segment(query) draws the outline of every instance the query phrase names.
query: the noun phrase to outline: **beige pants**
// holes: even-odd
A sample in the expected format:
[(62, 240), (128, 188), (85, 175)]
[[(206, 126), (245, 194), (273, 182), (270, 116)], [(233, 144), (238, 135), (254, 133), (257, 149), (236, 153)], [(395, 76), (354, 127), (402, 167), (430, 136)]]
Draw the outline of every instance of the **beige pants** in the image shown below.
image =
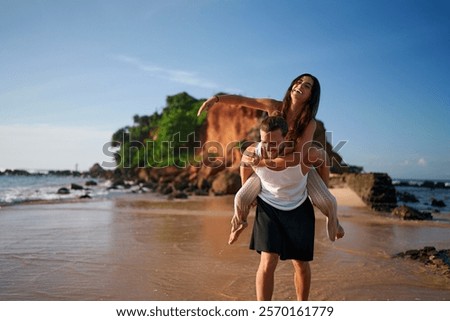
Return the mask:
[[(307, 191), (312, 202), (327, 218), (327, 232), (329, 237), (333, 242), (336, 238), (337, 228), (337, 203), (335, 198), (329, 191), (327, 187), (315, 169), (313, 168), (308, 172), (307, 183)], [(254, 172), (235, 195), (234, 203), (235, 219), (238, 218), (239, 221), (246, 221), (252, 204), (261, 190), (261, 184), (260, 179)]]

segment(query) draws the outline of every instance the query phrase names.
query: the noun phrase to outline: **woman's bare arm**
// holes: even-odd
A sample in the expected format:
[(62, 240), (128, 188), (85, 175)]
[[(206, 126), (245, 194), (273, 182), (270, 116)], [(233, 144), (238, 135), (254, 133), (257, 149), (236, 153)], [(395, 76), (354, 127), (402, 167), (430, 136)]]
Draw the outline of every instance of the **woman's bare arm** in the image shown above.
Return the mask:
[(256, 158), (255, 149), (256, 144), (252, 144), (251, 146), (247, 147), (242, 156), (241, 161), (240, 170), (241, 182), (243, 186), (247, 180), (254, 172), (252, 166), (255, 162), (255, 156)]
[[(311, 148), (314, 134), (316, 127), (316, 122), (314, 119), (310, 121), (303, 134), (298, 140), (294, 148), (291, 152), (288, 152), (283, 156), (278, 157), (274, 159), (262, 159), (256, 166), (265, 166), (271, 169), (276, 171), (285, 169), (285, 168), (297, 165), (301, 162), (305, 165), (309, 165), (311, 159), (308, 157), (309, 149)], [(316, 162), (320, 161), (316, 158), (321, 155), (315, 152), (314, 156)]]
[(244, 107), (266, 111), (270, 114), (275, 111), (281, 110), (282, 102), (273, 99), (265, 98), (253, 98), (237, 95), (216, 95), (206, 100), (199, 109), (197, 115), (199, 115), (204, 111), (208, 111), (211, 107), (216, 106), (221, 107), (226, 106), (238, 108)]

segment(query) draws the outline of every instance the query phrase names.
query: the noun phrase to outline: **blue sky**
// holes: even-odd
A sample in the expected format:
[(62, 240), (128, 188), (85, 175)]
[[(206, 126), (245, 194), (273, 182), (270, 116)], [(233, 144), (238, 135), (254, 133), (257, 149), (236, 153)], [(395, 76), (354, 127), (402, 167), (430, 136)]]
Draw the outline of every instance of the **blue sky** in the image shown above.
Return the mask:
[(105, 0), (77, 1), (0, 1), (0, 168), (47, 169), (87, 169), (96, 162), (109, 161), (101, 149), (116, 130), (132, 123), (133, 114), (149, 115), (165, 106), (166, 96), (185, 91), (197, 98), (206, 98), (218, 92), (241, 94), (253, 97), (269, 97), (281, 100), (291, 80), (301, 73), (308, 72), (317, 76), (321, 82), (322, 94), (318, 117), (332, 134), (332, 145), (347, 141), (339, 151), (347, 163), (362, 166), (367, 171), (388, 172), (393, 178), (417, 178), (450, 179), (450, 76), (450, 2), (428, 0), (334, 1), (288, 0), (268, 1), (264, 0), (130, 1)]

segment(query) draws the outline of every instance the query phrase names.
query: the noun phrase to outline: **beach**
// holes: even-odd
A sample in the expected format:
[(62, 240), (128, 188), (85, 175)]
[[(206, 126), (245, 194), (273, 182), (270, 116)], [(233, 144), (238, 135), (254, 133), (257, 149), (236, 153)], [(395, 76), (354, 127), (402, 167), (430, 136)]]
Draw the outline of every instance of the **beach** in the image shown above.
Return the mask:
[[(185, 200), (168, 200), (156, 193), (120, 195), (106, 199), (6, 206), (0, 209), (0, 300), (9, 301), (109, 300), (114, 301), (186, 301), (242, 301), (255, 299), (254, 279), (260, 256), (248, 247), (254, 215), (254, 209), (249, 218), (249, 227), (235, 244), (227, 245), (233, 206), (233, 196), (192, 196)], [(450, 249), (450, 223), (447, 214), (436, 215), (433, 221), (402, 221), (375, 214), (365, 206), (355, 193), (344, 187), (329, 190), (337, 197), (339, 218), (346, 232), (345, 238), (332, 243), (326, 237), (325, 218), (316, 208), (315, 256), (311, 263), (312, 281), (310, 301), (364, 301), (368, 300), (431, 301), (450, 300), (450, 278), (418, 262), (391, 257), (399, 252), (431, 246), (441, 249)], [(294, 300), (293, 269), (289, 260), (278, 264), (273, 300), (284, 301)]]

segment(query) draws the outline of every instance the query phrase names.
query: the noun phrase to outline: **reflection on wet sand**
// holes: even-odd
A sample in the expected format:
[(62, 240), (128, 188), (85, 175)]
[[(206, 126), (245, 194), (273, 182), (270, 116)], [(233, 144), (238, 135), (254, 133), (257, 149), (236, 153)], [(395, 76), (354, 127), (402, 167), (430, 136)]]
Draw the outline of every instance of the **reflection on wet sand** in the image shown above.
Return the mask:
[[(17, 206), (5, 209), (0, 214), (0, 300), (254, 300), (254, 278), (260, 256), (247, 248), (254, 214), (250, 216), (249, 227), (234, 245), (227, 244), (233, 205), (231, 197), (204, 197), (171, 201), (143, 194), (98, 202)], [(312, 279), (311, 300), (450, 300), (450, 280), (414, 262), (391, 258), (394, 253), (431, 244), (437, 248), (450, 248), (449, 225), (437, 222), (402, 222), (372, 215), (363, 207), (340, 206), (341, 222), (346, 230), (345, 238), (334, 243), (329, 242), (325, 233), (325, 221), (322, 214), (317, 213), (315, 256), (312, 266)], [(276, 274), (275, 300), (294, 300), (291, 262), (280, 262)]]

